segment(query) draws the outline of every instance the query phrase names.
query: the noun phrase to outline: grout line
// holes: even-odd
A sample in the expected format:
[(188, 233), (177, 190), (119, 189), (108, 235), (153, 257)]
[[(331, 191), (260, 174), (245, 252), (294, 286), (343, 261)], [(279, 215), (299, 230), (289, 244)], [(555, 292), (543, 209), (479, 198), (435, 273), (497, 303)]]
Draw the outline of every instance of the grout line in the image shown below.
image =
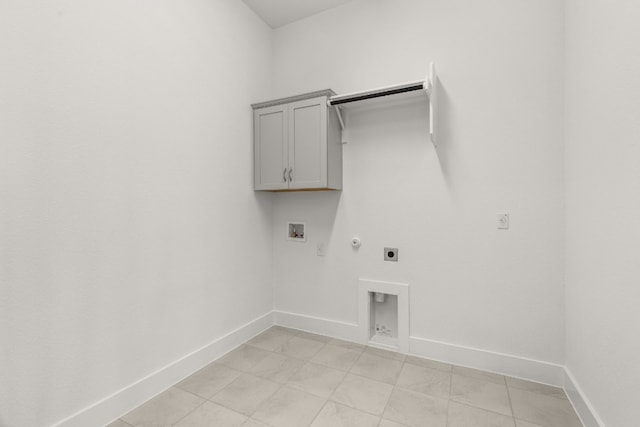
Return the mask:
[(450, 384), (449, 389), (447, 402), (446, 423), (445, 425), (448, 427), (449, 425), (449, 420), (450, 404), (452, 400), (451, 397), (452, 393), (453, 381), (453, 365), (449, 374), (449, 380)]
[[(387, 411), (392, 397), (396, 391), (403, 390), (424, 395), (431, 398), (443, 399), (439, 397), (398, 386), (399, 379), (406, 364), (436, 371), (449, 373), (449, 386), (445, 418), (447, 427), (450, 421), (449, 416), (451, 401), (467, 407), (481, 410), (498, 415), (507, 416), (507, 415), (470, 404), (466, 402), (460, 402), (452, 398), (453, 384), (455, 365), (450, 364), (451, 370), (447, 371), (413, 364), (406, 361), (407, 355), (401, 360), (391, 356), (387, 357), (384, 352), (380, 353), (367, 352), (367, 349), (376, 347), (363, 346), (358, 348), (343, 347), (331, 344), (331, 341), (323, 341), (301, 336), (307, 333), (325, 337), (324, 335), (283, 327), (288, 330), (281, 333), (290, 336), (284, 343), (271, 350), (249, 344), (250, 340), (270, 329), (266, 329), (210, 363), (217, 363), (230, 369), (240, 372), (240, 375), (250, 375), (278, 385), (277, 389), (260, 403), (249, 415), (243, 413), (212, 400), (216, 396), (235, 381), (237, 377), (215, 393), (209, 398), (205, 398), (190, 391), (177, 386), (179, 381), (154, 397), (156, 397), (174, 387), (178, 389), (204, 400), (174, 423), (177, 424), (196, 411), (208, 402), (224, 407), (247, 418), (245, 422), (251, 419), (266, 402), (286, 387), (323, 399), (322, 404), (309, 425), (313, 424), (327, 404), (331, 402), (335, 405), (342, 405), (378, 417), (378, 426), (385, 420), (384, 415)], [(302, 366), (294, 369), (292, 373), (286, 381), (281, 383), (252, 374), (251, 370), (265, 359), (264, 358), (253, 364), (246, 370), (239, 369), (220, 363), (219, 359), (244, 346), (249, 346), (276, 355), (303, 362)], [(391, 391), (387, 397), (381, 415), (373, 414), (350, 405), (331, 400), (337, 390), (344, 382), (348, 374), (353, 376), (384, 385), (391, 386)], [(314, 363), (324, 367), (342, 372), (344, 375), (340, 383), (334, 388), (332, 393), (326, 398), (288, 386), (290, 380), (305, 366), (310, 363)], [(353, 370), (365, 354), (383, 359), (396, 361), (402, 363), (401, 368), (392, 385), (391, 384), (361, 375), (353, 373)], [(348, 352), (357, 353), (357, 358), (346, 371), (314, 362), (313, 358), (328, 345), (343, 349)], [(283, 346), (296, 337), (322, 344), (310, 359), (303, 359), (280, 352)], [(497, 374), (503, 376), (503, 382), (507, 392), (511, 414), (511, 418), (515, 426), (516, 420), (510, 393), (510, 388), (563, 401), (568, 401), (573, 404), (570, 399), (542, 393), (515, 386), (510, 386), (505, 375)], [(498, 384), (489, 380), (469, 376), (469, 378)], [(127, 425), (131, 425), (121, 418), (116, 419)], [(152, 398), (132, 410), (132, 411), (149, 402)], [(492, 373), (493, 372), (470, 368), (482, 372)], [(549, 385), (542, 383), (537, 383), (533, 381), (528, 381), (536, 384)], [(557, 386), (548, 386), (555, 388)]]
[[(407, 355), (403, 353), (391, 351), (392, 350), (381, 349), (377, 347), (373, 347), (366, 345), (363, 351), (373, 356), (381, 357), (387, 359), (398, 361), (404, 363), (406, 359)], [(402, 355), (403, 357), (400, 359), (396, 357), (391, 356), (387, 356), (385, 352)], [(371, 351), (367, 352), (367, 349), (379, 350), (379, 353), (375, 351)]]
[(188, 412), (181, 418), (171, 425), (175, 425), (186, 418), (190, 415), (197, 411), (199, 407), (210, 401), (206, 400), (208, 399), (204, 399), (204, 402), (201, 403), (190, 411)]
[(466, 402), (461, 402), (454, 399), (449, 399), (452, 401), (451, 402), (474, 409), (479, 410), (504, 417), (511, 418), (516, 418), (503, 413), (502, 413), (491, 410), (473, 405)]
[(514, 427), (516, 426), (515, 414), (513, 409), (513, 405), (511, 399), (509, 388), (506, 378), (505, 376), (504, 379), (505, 387), (506, 389), (510, 408)]
[[(258, 407), (267, 400), (277, 393), (284, 385), (277, 382), (260, 377), (251, 373), (251, 369), (252, 369), (268, 357), (266, 356), (257, 362), (251, 365), (247, 370), (243, 370), (235, 368), (222, 364), (222, 365), (240, 372), (240, 375), (239, 375), (209, 398), (206, 400), (212, 403), (220, 406), (230, 410), (241, 415), (246, 416), (248, 421), (254, 415), (257, 409), (252, 412), (251, 415), (247, 415), (225, 405), (221, 403), (211, 400), (216, 396), (243, 375), (249, 375), (260, 379), (266, 381), (276, 384), (280, 387), (275, 391), (261, 402)], [(262, 350), (268, 353), (273, 354), (279, 354), (272, 351), (268, 350), (254, 346), (245, 342), (243, 345), (247, 345), (257, 349)], [(215, 362), (220, 359), (216, 359)]]
[(382, 420), (384, 416), (387, 411), (391, 397), (394, 393), (395, 391), (395, 387), (393, 387), (385, 404), (382, 412), (381, 419)]
[(320, 408), (311, 421), (308, 425), (309, 426), (310, 426), (314, 423), (317, 418), (329, 401), (330, 400), (326, 399), (325, 400)]
[(248, 418), (251, 419), (262, 405), (270, 399), (281, 390), (286, 386), (284, 385), (280, 385), (279, 383), (280, 387), (277, 390), (266, 398), (259, 404), (258, 404), (256, 408), (251, 414)]
[[(563, 391), (564, 394), (565, 392), (565, 397), (561, 397), (552, 395), (537, 391), (523, 388), (524, 387), (510, 386), (507, 382), (507, 386), (510, 390), (510, 388), (521, 391), (555, 399), (562, 401), (567, 401), (569, 400), (564, 389), (560, 388), (559, 389)], [(537, 384), (541, 384), (550, 387), (557, 388), (559, 387), (551, 386), (541, 383), (537, 383), (533, 382), (531, 383)]]

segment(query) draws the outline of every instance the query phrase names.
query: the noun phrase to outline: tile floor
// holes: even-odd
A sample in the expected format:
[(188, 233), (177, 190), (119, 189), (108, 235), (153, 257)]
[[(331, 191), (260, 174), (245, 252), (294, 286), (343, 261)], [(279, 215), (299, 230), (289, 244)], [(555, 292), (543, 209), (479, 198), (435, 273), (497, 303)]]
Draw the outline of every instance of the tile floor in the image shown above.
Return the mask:
[(291, 427), (534, 427), (581, 427), (580, 422), (562, 389), (494, 374), (386, 351), (280, 327), (273, 327), (112, 423), (108, 427), (148, 426)]

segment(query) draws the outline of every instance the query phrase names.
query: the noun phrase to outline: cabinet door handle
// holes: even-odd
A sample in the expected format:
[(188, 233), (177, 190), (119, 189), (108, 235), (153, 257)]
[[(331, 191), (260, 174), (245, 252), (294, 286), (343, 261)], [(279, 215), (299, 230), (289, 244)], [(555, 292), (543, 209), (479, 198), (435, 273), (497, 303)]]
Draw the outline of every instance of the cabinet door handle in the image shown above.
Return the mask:
[(287, 178), (286, 174), (287, 172), (287, 168), (285, 167), (283, 171), (283, 181), (286, 182), (287, 182)]
[(292, 182), (292, 168), (290, 168), (289, 171), (289, 181)]

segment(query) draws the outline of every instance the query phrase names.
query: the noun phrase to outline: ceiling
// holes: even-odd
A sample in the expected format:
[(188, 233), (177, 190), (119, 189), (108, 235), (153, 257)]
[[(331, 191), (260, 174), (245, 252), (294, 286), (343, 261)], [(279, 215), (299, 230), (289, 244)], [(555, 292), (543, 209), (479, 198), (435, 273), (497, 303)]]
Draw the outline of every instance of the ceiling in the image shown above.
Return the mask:
[(269, 25), (273, 28), (277, 28), (290, 23), (338, 6), (347, 3), (352, 0), (241, 0), (246, 4)]

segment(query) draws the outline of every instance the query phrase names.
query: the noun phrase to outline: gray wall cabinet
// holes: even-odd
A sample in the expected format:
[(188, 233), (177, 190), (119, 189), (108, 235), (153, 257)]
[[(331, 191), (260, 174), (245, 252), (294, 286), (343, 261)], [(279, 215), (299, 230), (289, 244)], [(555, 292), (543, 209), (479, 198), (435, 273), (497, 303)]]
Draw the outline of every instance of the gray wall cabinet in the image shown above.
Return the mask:
[(342, 149), (340, 125), (335, 111), (327, 105), (328, 97), (334, 94), (331, 89), (253, 105), (254, 113), (254, 189), (264, 191), (342, 190)]

